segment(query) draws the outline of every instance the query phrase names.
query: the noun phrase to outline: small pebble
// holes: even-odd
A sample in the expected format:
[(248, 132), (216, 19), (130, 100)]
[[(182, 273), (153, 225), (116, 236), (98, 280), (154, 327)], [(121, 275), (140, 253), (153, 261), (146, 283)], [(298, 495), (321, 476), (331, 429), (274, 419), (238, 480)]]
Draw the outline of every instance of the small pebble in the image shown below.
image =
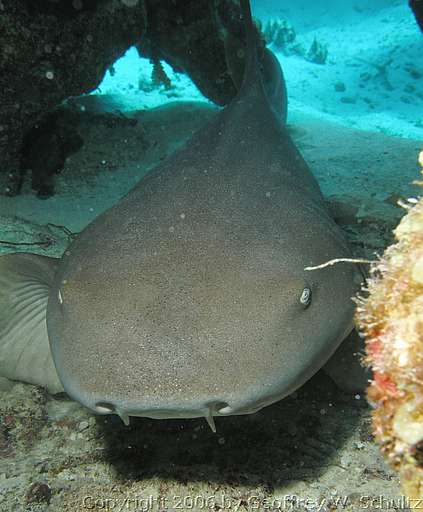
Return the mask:
[(345, 84), (343, 82), (339, 81), (334, 84), (334, 87), (335, 91), (340, 92), (344, 92), (346, 89)]
[(82, 421), (81, 421), (78, 426), (79, 431), (82, 431), (88, 428), (89, 426), (89, 425), (88, 421), (84, 421), (86, 420)]
[(343, 103), (350, 104), (354, 104), (356, 103), (356, 99), (354, 97), (350, 97), (344, 96), (340, 98), (340, 101)]
[(45, 503), (49, 504), (51, 499), (51, 488), (47, 483), (43, 482), (34, 482), (27, 493), (26, 498), (27, 503)]

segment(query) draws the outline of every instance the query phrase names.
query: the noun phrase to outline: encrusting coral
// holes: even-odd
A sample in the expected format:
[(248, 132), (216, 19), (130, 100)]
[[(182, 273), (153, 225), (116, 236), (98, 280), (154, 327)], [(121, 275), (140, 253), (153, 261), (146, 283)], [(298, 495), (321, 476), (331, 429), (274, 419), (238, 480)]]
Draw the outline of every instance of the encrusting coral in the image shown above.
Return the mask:
[[(296, 38), (296, 33), (294, 28), (287, 20), (281, 19), (269, 19), (264, 27), (262, 31), (265, 42), (269, 45), (273, 44), (276, 49), (283, 52), (285, 56), (295, 55), (299, 56), (310, 62), (317, 64), (325, 64), (328, 56), (328, 49), (327, 45), (314, 39), (308, 51), (304, 47)], [(262, 28), (260, 23), (260, 29)]]
[(263, 31), (267, 45), (273, 43), (277, 48), (282, 50), (286, 50), (287, 45), (291, 44), (295, 41), (296, 35), (295, 31), (291, 24), (287, 20), (279, 19), (270, 19), (266, 24)]
[(328, 54), (328, 50), (327, 46), (323, 43), (319, 42), (314, 38), (313, 42), (305, 58), (309, 61), (318, 64), (325, 64)]
[[(410, 508), (417, 508), (419, 500), (423, 499), (423, 196), (403, 204), (407, 211), (394, 232), (397, 241), (386, 250), (381, 260), (374, 264), (367, 284), (368, 298), (358, 300), (357, 317), (358, 325), (366, 340), (366, 362), (372, 367), (373, 377), (368, 389), (368, 398), (374, 407), (373, 416), (374, 436), (391, 465), (398, 470), (404, 494), (410, 498)], [(423, 168), (423, 150), (419, 156), (419, 163)], [(415, 183), (423, 187), (423, 181)]]

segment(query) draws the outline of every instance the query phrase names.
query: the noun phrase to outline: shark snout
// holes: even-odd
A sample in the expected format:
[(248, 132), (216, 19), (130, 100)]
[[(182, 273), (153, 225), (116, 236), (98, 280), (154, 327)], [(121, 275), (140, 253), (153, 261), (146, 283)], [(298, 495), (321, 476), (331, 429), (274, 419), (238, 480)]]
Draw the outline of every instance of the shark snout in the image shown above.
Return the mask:
[(139, 417), (147, 417), (155, 419), (176, 419), (197, 418), (204, 417), (213, 432), (216, 432), (215, 422), (213, 418), (216, 416), (226, 416), (240, 413), (226, 402), (221, 400), (210, 400), (203, 403), (191, 404), (187, 404), (186, 406), (164, 405), (160, 407), (148, 408), (143, 408), (138, 405), (136, 410), (124, 405), (103, 400), (104, 401), (96, 401), (91, 408), (96, 414), (105, 415), (114, 414), (119, 416), (125, 425), (129, 425), (129, 420), (130, 416)]

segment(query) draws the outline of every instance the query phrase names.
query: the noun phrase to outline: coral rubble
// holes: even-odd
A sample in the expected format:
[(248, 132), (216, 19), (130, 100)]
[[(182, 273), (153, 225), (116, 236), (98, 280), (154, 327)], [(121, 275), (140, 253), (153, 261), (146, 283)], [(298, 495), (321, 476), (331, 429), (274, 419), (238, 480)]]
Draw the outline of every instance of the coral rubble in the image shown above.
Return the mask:
[[(366, 361), (373, 369), (373, 378), (368, 389), (368, 398), (374, 406), (373, 427), (375, 437), (387, 459), (399, 471), (403, 492), (411, 499), (410, 506), (423, 498), (423, 196), (418, 200), (413, 198), (403, 205), (408, 211), (394, 231), (397, 242), (388, 248), (382, 258), (374, 265), (367, 285), (369, 296), (364, 300), (359, 299), (360, 304), (357, 311), (357, 322), (366, 339)], [(423, 150), (419, 157), (419, 163), (423, 168)], [(423, 182), (416, 182), (422, 187)]]

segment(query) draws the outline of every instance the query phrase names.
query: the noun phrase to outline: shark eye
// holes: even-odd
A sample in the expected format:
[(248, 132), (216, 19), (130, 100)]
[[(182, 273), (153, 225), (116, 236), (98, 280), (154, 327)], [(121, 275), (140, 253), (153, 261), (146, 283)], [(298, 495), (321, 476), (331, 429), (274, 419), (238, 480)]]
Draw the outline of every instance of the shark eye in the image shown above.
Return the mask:
[(307, 287), (305, 287), (302, 292), (300, 298), (300, 302), (304, 307), (304, 308), (308, 307), (311, 303), (312, 299), (312, 293), (311, 288)]

